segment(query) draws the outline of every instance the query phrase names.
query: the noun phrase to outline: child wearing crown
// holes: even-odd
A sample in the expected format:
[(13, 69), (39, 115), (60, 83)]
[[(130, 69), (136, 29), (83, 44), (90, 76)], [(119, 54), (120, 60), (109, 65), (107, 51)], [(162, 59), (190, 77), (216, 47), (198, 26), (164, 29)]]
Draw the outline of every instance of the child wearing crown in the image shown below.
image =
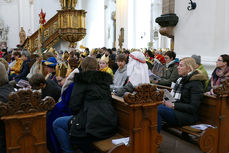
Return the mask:
[(109, 56), (107, 56), (104, 54), (101, 58), (99, 62), (99, 69), (100, 71), (110, 73), (108, 74), (112, 75), (113, 78), (113, 73), (112, 69), (108, 66), (109, 58)]

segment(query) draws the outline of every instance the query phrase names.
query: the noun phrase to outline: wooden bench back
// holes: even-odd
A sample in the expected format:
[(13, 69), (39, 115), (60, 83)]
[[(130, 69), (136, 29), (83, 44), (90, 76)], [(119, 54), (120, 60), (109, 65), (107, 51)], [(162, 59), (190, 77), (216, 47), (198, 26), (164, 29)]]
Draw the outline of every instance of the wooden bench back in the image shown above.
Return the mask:
[(9, 95), (9, 99), (7, 103), (0, 102), (0, 112), (1, 120), (4, 120), (5, 126), (7, 153), (16, 153), (14, 152), (21, 153), (34, 153), (38, 152), (45, 153), (47, 152), (46, 137), (46, 111), (52, 109), (55, 104), (54, 98), (48, 97), (43, 100), (41, 100), (39, 91), (33, 91), (29, 89), (22, 89)]
[(226, 116), (229, 115), (228, 113), (229, 109), (229, 79), (225, 79), (220, 86), (214, 89), (214, 93), (217, 94), (213, 96), (205, 94), (202, 102), (200, 106), (199, 113), (199, 117), (200, 121), (204, 123), (213, 125), (219, 127), (220, 125), (221, 120)]
[(130, 140), (128, 148), (128, 153), (156, 153), (159, 146), (162, 140), (161, 136), (157, 133), (157, 106), (162, 103), (163, 95), (163, 91), (156, 91), (156, 87), (149, 84), (145, 84), (136, 88), (134, 93), (125, 95), (124, 98), (113, 96), (113, 104), (117, 111), (118, 115), (118, 132), (122, 135), (126, 137), (130, 137)]

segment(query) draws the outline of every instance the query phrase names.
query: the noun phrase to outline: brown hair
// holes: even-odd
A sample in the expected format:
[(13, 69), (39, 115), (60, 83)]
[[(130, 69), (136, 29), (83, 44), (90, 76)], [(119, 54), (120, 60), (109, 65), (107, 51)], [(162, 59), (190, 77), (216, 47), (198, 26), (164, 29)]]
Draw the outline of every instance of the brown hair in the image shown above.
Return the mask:
[(21, 57), (21, 53), (18, 51), (14, 51), (13, 54), (14, 56), (18, 56)]
[(8, 81), (8, 75), (4, 64), (0, 62), (0, 86), (1, 86), (7, 83)]
[(98, 69), (98, 63), (96, 59), (96, 58), (91, 57), (87, 57), (85, 58), (84, 58), (81, 64), (82, 70), (85, 71), (93, 71)]
[(222, 58), (223, 62), (226, 62), (228, 67), (229, 65), (229, 55), (225, 54), (220, 55)]
[(38, 73), (37, 73), (33, 75), (32, 76), (29, 80), (29, 84), (33, 87), (31, 88), (38, 87), (39, 87), (41, 83), (44, 84), (46, 84), (45, 78), (42, 74)]
[(118, 54), (120, 55), (117, 55), (116, 60), (117, 61), (126, 61), (126, 56), (122, 54)]

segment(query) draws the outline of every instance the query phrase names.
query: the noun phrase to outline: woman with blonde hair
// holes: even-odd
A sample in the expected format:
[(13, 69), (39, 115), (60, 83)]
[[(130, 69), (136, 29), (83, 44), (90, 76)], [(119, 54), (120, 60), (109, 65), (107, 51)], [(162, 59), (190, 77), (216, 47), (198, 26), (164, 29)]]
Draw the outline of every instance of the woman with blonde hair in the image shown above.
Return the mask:
[(186, 125), (193, 124), (198, 121), (198, 116), (199, 106), (201, 102), (203, 95), (206, 77), (201, 73), (195, 69), (196, 65), (195, 61), (194, 59), (190, 57), (186, 57), (186, 58), (181, 59), (178, 68), (178, 73), (180, 76), (177, 81), (171, 92), (173, 99), (172, 101), (163, 101), (163, 105), (162, 103), (158, 108), (158, 132), (160, 132), (161, 126), (161, 120), (165, 121), (168, 125), (175, 126), (182, 126)]

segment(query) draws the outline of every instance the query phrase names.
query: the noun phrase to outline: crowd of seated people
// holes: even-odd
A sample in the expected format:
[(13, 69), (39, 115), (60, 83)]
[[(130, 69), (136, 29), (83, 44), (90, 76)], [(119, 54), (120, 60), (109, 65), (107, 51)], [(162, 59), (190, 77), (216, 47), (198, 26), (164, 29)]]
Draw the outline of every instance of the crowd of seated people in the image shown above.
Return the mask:
[[(14, 89), (14, 88), (9, 84), (7, 71), (8, 65), (4, 65), (1, 61), (0, 63), (0, 101), (4, 103), (7, 103), (8, 99), (8, 95), (15, 90)], [(5, 132), (4, 124), (2, 120), (0, 120), (0, 151), (1, 153), (5, 153), (6, 151), (6, 149)]]
[[(114, 134), (116, 126), (116, 114), (111, 104), (111, 93), (121, 97), (128, 92), (133, 92), (136, 86), (146, 83), (150, 83), (172, 87), (171, 94), (175, 100), (171, 101), (164, 101), (158, 108), (158, 130), (160, 133), (161, 127), (161, 122), (163, 121), (172, 126), (181, 126), (195, 123), (198, 119), (198, 111), (204, 92), (214, 94), (212, 89), (220, 85), (223, 80), (229, 76), (229, 55), (225, 54), (219, 56), (216, 62), (216, 67), (209, 80), (208, 75), (201, 62), (201, 56), (195, 55), (177, 60), (176, 53), (172, 51), (168, 51), (163, 54), (159, 51), (153, 52), (149, 50), (124, 50), (108, 49), (104, 47), (94, 49), (91, 51), (87, 48), (81, 53), (75, 50), (70, 52), (58, 52), (52, 49), (43, 54), (43, 61), (37, 54), (33, 63), (30, 59), (31, 55), (27, 50), (19, 51), (14, 51), (9, 64), (4, 58), (0, 58), (0, 69), (3, 69), (2, 65), (4, 64), (4, 71), (0, 71), (7, 75), (0, 75), (7, 78), (1, 80), (5, 83), (0, 84), (0, 92), (4, 91), (4, 94), (0, 94), (0, 100), (7, 103), (7, 96), (19, 86), (20, 80), (27, 81), (29, 85), (24, 86), (36, 90), (41, 90), (41, 97), (50, 96), (54, 98), (56, 102), (55, 108), (47, 113), (47, 138), (48, 148), (51, 153), (74, 152), (71, 143), (78, 145), (80, 150), (84, 152), (91, 152), (92, 148), (87, 146), (91, 146), (92, 141), (106, 138)], [(90, 127), (85, 127), (85, 123), (81, 121), (86, 117), (93, 121), (89, 123)], [(91, 113), (103, 112), (103, 114), (99, 114), (99, 118), (93, 119)], [(94, 121), (100, 122), (103, 127), (96, 127)], [(74, 124), (79, 121), (82, 127), (69, 124), (69, 122)], [(150, 78), (152, 73), (156, 76), (155, 80)], [(2, 143), (4, 137), (1, 133), (1, 141)], [(71, 137), (67, 134), (72, 131)], [(1, 147), (4, 148), (1, 142)]]

